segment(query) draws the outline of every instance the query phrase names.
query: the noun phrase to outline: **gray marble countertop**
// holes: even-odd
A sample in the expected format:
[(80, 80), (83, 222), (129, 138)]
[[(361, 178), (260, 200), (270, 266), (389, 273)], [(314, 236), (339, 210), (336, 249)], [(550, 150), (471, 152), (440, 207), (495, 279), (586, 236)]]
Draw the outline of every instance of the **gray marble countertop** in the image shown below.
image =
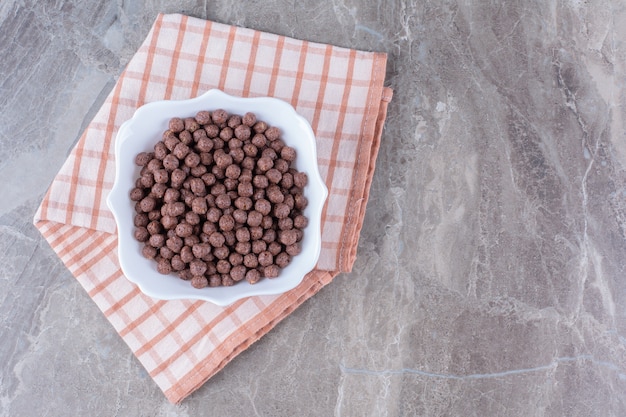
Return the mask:
[[(508, 2), (464, 1), (392, 1), (338, 0), (245, 2), (217, 1), (123, 1), (5, 0), (0, 3), (0, 283), (0, 416), (626, 416), (626, 5), (623, 1), (525, 0)], [(174, 12), (324, 43), (388, 53), (387, 85), (394, 89), (354, 271), (340, 276), (178, 406), (171, 405), (73, 277), (32, 225), (33, 214), (59, 167), (144, 38), (158, 12)]]

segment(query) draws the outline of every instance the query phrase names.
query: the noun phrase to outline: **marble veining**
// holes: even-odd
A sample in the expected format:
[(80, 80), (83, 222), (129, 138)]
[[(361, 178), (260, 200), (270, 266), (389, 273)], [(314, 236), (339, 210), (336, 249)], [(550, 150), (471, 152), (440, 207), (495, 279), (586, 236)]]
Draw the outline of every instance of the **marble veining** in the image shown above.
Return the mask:
[[(177, 2), (8, 0), (0, 3), (0, 188), (0, 415), (181, 416), (220, 415), (293, 416), (626, 416), (626, 240), (626, 3), (614, 0), (526, 0), (514, 2), (397, 0), (391, 1), (338, 0), (243, 2), (181, 0)], [(178, 406), (170, 405), (121, 339), (31, 224), (35, 210), (58, 169), (160, 13), (175, 12), (314, 41), (389, 53), (386, 84), (395, 90), (384, 132), (354, 270), (340, 276)]]

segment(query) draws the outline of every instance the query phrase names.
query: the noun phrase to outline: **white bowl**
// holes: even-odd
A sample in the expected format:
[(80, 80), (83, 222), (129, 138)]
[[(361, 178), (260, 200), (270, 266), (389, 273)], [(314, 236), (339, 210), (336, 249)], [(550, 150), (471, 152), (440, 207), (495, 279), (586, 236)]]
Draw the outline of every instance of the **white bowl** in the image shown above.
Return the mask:
[[(176, 299), (197, 299), (209, 301), (221, 306), (228, 305), (242, 298), (253, 296), (279, 294), (295, 288), (314, 267), (318, 260), (321, 248), (321, 214), (328, 192), (318, 170), (315, 136), (308, 122), (294, 110), (290, 104), (275, 98), (242, 98), (230, 96), (218, 90), (211, 90), (201, 96), (188, 100), (155, 102), (147, 104), (138, 109), (133, 116), (120, 127), (115, 141), (116, 175), (113, 187), (107, 198), (107, 203), (114, 215), (118, 231), (118, 248), (120, 265), (125, 276), (140, 287), (142, 292), (154, 298), (167, 300)], [(283, 141), (298, 151), (294, 167), (308, 175), (308, 183), (304, 190), (309, 203), (304, 212), (309, 224), (304, 230), (301, 253), (293, 258), (290, 264), (282, 270), (277, 278), (270, 279), (264, 278), (252, 286), (245, 280), (229, 287), (211, 287), (196, 289), (187, 281), (182, 280), (175, 275), (161, 275), (156, 270), (156, 263), (143, 257), (141, 252), (143, 244), (134, 239), (134, 205), (129, 196), (140, 170), (134, 163), (134, 158), (139, 152), (150, 151), (168, 127), (169, 119), (173, 117), (191, 117), (201, 110), (223, 109), (230, 113), (242, 115), (251, 111), (261, 120), (280, 129)]]

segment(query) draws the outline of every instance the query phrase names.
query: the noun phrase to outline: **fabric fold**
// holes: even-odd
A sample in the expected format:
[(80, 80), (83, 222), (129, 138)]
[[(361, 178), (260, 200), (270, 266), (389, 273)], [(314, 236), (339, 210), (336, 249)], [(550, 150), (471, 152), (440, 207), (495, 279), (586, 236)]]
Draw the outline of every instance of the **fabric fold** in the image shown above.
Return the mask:
[[(177, 14), (158, 16), (146, 39), (131, 60), (103, 105), (88, 126), (52, 183), (34, 218), (34, 224), (106, 317), (171, 402), (180, 402), (341, 272), (350, 271), (354, 262), (387, 107), (392, 95), (391, 89), (384, 87), (386, 55), (335, 47), (212, 22)], [(281, 295), (246, 298), (226, 307), (220, 307), (207, 302), (191, 300), (162, 301), (149, 298), (123, 276), (117, 257), (117, 239), (115, 222), (105, 203), (115, 176), (114, 141), (118, 129), (142, 104), (163, 99), (189, 99), (217, 87), (229, 94), (247, 97), (270, 96), (285, 100), (310, 122), (316, 135), (320, 172), (330, 192), (322, 219), (322, 252), (317, 266), (297, 288)]]

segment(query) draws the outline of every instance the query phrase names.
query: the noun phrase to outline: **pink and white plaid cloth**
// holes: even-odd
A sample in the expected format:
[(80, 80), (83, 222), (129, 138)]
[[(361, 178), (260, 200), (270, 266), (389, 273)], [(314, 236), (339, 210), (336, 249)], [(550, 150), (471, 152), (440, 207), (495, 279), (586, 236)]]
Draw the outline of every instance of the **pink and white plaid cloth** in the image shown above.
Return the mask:
[[(181, 401), (341, 272), (350, 271), (354, 261), (387, 107), (393, 92), (383, 86), (387, 55), (353, 50), (299, 40), (174, 14), (159, 15), (146, 39), (130, 62), (102, 107), (89, 125), (51, 185), (35, 216), (34, 223), (54, 250), (95, 302), (171, 402)], [(142, 104), (163, 99), (189, 99), (212, 88), (218, 88), (229, 94), (247, 97), (272, 96), (289, 102), (310, 122), (316, 135), (320, 172), (329, 190), (329, 197), (322, 216), (322, 250), (318, 265), (298, 287), (282, 295), (246, 298), (226, 307), (220, 307), (208, 302), (191, 300), (163, 301), (150, 298), (124, 277), (118, 263), (116, 225), (104, 201), (114, 182), (114, 139), (118, 129)]]

